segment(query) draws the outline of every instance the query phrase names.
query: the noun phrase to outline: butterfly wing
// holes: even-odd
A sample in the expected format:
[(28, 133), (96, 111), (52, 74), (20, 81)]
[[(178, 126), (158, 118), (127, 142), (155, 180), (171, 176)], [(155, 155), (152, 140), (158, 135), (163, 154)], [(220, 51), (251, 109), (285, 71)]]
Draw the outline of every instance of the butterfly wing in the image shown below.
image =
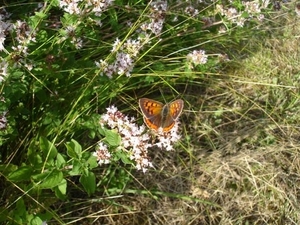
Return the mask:
[(154, 117), (152, 120), (145, 117), (143, 118), (145, 123), (150, 129), (155, 130), (157, 131), (161, 126), (161, 117)]
[(184, 107), (184, 103), (183, 100), (179, 99), (176, 100), (170, 103), (170, 114), (173, 119), (173, 120), (177, 120), (179, 116), (180, 116), (182, 112)]
[(161, 128), (161, 122), (162, 118), (161, 113), (164, 105), (160, 102), (151, 99), (145, 98), (141, 98), (139, 101), (139, 105), (144, 116), (144, 121), (147, 126), (151, 129), (157, 130), (160, 126)]
[(165, 105), (162, 111), (164, 112), (165, 111), (167, 113), (162, 113), (166, 115), (164, 117), (163, 115), (162, 123), (162, 127), (164, 132), (167, 132), (172, 129), (175, 124), (176, 121), (181, 114), (184, 106), (184, 104), (183, 100), (179, 99)]
[(141, 109), (142, 112), (146, 118), (150, 119), (160, 114), (161, 114), (162, 109), (164, 105), (161, 102), (146, 98), (142, 98), (140, 99), (139, 100), (139, 105)]
[(181, 114), (184, 106), (184, 104), (183, 100), (179, 99), (165, 105), (162, 103), (151, 99), (145, 98), (141, 98), (139, 101), (139, 105), (144, 116), (144, 121), (145, 123), (150, 129), (157, 130), (161, 127), (162, 127), (164, 132), (168, 132), (174, 126), (176, 121)]

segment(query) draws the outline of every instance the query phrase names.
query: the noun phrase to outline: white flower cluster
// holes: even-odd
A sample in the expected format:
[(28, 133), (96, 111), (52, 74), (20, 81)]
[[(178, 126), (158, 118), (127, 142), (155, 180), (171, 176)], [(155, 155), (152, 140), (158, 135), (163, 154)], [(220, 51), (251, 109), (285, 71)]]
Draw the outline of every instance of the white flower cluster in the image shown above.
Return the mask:
[[(100, 125), (103, 127), (108, 127), (116, 130), (121, 137), (121, 143), (117, 150), (123, 151), (127, 154), (129, 158), (135, 162), (136, 169), (146, 172), (149, 167), (153, 167), (152, 163), (148, 155), (148, 149), (155, 147), (168, 151), (173, 150), (173, 143), (177, 142), (181, 137), (181, 136), (177, 134), (178, 128), (178, 122), (176, 122), (174, 126), (170, 131), (166, 133), (162, 132), (162, 130), (155, 133), (157, 140), (154, 144), (147, 133), (145, 133), (145, 125), (139, 126), (134, 122), (135, 118), (130, 118), (121, 113), (116, 107), (112, 106), (107, 109), (107, 113), (101, 117)], [(97, 158), (99, 164), (106, 164), (110, 162), (112, 157), (114, 153), (109, 151), (108, 147), (105, 143), (100, 142), (95, 153), (94, 154)]]
[(110, 163), (111, 155), (108, 150), (108, 149), (107, 145), (101, 142), (100, 142), (97, 147), (96, 151), (92, 154), (97, 157), (98, 164), (100, 165), (104, 164), (108, 164)]
[(128, 77), (130, 77), (134, 66), (134, 60), (138, 54), (145, 44), (149, 42), (149, 38), (139, 38), (136, 40), (128, 39), (122, 44), (118, 38), (117, 38), (114, 44), (113, 45), (112, 52), (115, 53), (115, 61), (110, 64), (103, 60), (98, 61), (100, 62), (95, 62), (96, 66), (101, 70), (101, 75), (104, 75), (103, 74), (107, 76), (111, 79), (112, 78), (114, 74), (122, 75), (124, 74)]
[[(98, 17), (100, 17), (104, 11), (105, 11), (113, 4), (113, 0), (100, 0), (102, 1), (96, 0), (60, 0), (59, 3), (59, 7), (69, 14), (74, 14), (80, 16), (88, 16), (90, 20), (94, 20), (94, 23), (99, 26), (102, 26), (102, 23), (100, 19), (93, 19), (90, 16), (91, 13)], [(83, 41), (81, 37), (76, 36), (76, 30), (78, 26), (81, 22), (79, 20), (74, 24), (66, 26), (65, 30), (66, 36), (64, 37), (60, 40), (61, 42), (69, 38), (71, 39), (71, 43), (75, 46), (76, 49), (81, 49), (83, 45)]]
[(101, 15), (108, 7), (112, 5), (113, 1), (114, 0), (100, 0), (102, 1), (96, 0), (60, 0), (59, 3), (60, 8), (61, 8), (66, 12), (68, 12), (70, 14), (83, 15), (90, 12), (91, 11), (97, 16), (101, 16)]
[[(243, 1), (242, 4), (243, 4), (245, 8), (243, 11), (239, 11), (235, 8), (231, 7), (225, 9), (222, 5), (216, 5), (216, 12), (219, 13), (232, 23), (237, 24), (237, 26), (243, 27), (246, 21), (247, 21), (255, 17), (256, 18), (260, 21), (264, 18), (263, 14), (261, 14), (261, 9), (265, 8), (268, 6), (266, 4), (262, 4), (257, 0), (253, 0), (255, 1)], [(247, 17), (243, 16), (244, 12), (247, 12)]]
[(148, 30), (150, 30), (153, 34), (158, 35), (161, 33), (163, 26), (167, 9), (167, 1), (161, 1), (157, 0), (159, 1), (152, 1), (150, 5), (151, 9), (151, 12), (149, 16), (150, 20), (145, 23), (141, 25), (141, 29), (145, 31)]
[(59, 1), (59, 7), (63, 9), (64, 11), (69, 13), (70, 14), (80, 14), (81, 10), (80, 11), (79, 2), (80, 4), (81, 0), (72, 0), (70, 1), (66, 0), (63, 0)]
[(159, 148), (164, 149), (167, 151), (175, 150), (173, 148), (173, 143), (175, 143), (179, 141), (181, 137), (182, 136), (178, 135), (179, 122), (177, 121), (176, 121), (174, 126), (169, 132), (165, 133), (161, 131), (158, 131), (158, 133), (156, 133), (157, 140), (158, 140), (154, 145), (158, 147)]
[(7, 124), (8, 122), (6, 117), (7, 111), (0, 114), (0, 129), (2, 130), (7, 128)]
[(83, 41), (82, 38), (77, 36), (76, 34), (76, 30), (79, 24), (79, 22), (78, 22), (75, 24), (69, 25), (67, 26), (63, 29), (65, 34), (60, 40), (60, 42), (62, 42), (66, 40), (66, 39), (70, 39), (70, 42), (74, 45), (76, 49), (81, 49), (83, 45)]
[(188, 62), (193, 64), (195, 65), (206, 64), (207, 62), (208, 56), (206, 55), (204, 50), (194, 50), (193, 52), (188, 54), (187, 56), (187, 60)]
[[(28, 47), (31, 42), (35, 42), (36, 40), (35, 38), (36, 34), (35, 30), (30, 27), (25, 21), (18, 20), (14, 23), (8, 20), (11, 14), (7, 13), (3, 7), (0, 13), (0, 51), (6, 51), (4, 45), (7, 35), (15, 37), (13, 42), (15, 45), (11, 47), (14, 52), (10, 53), (15, 62), (21, 63), (30, 70), (32, 69), (32, 65), (27, 63), (25, 57), (28, 56)], [(2, 59), (0, 62), (1, 66), (0, 75), (0, 82), (3, 81), (7, 74), (8, 63)], [(14, 35), (11, 35), (14, 31)], [(14, 65), (18, 66), (17, 64)]]
[(36, 33), (35, 30), (31, 29), (25, 21), (21, 21), (19, 20), (14, 23), (13, 26), (14, 31), (15, 29), (16, 34), (16, 38), (15, 38), (18, 44), (17, 46), (13, 46), (12, 49), (22, 56), (27, 56), (28, 54), (28, 45), (32, 42), (36, 42), (35, 35), (36, 37)]
[[(148, 168), (153, 166), (149, 159), (147, 149), (152, 146), (148, 142), (150, 138), (148, 134), (145, 133), (145, 126), (139, 126), (133, 122), (135, 118), (130, 118), (121, 113), (116, 107), (112, 106), (107, 109), (107, 113), (102, 116), (102, 120), (100, 122), (100, 126), (107, 126), (112, 129), (116, 129), (121, 137), (121, 144), (119, 147), (120, 150), (126, 151), (129, 155), (130, 159), (135, 161), (137, 169), (146, 172)], [(98, 163), (107, 163), (111, 156), (104, 144), (100, 143), (99, 146), (99, 150), (97, 150), (95, 154), (98, 158)], [(103, 158), (100, 157), (103, 156)]]
[(10, 31), (12, 30), (12, 26), (11, 22), (7, 21), (6, 21), (10, 16), (4, 8), (1, 9), (0, 18), (0, 51), (3, 51), (4, 49), (4, 43), (6, 38), (6, 34)]
[(167, 9), (167, 1), (154, 1), (150, 3), (151, 12), (147, 21), (140, 26), (141, 29), (137, 32), (138, 38), (133, 39), (129, 38), (123, 43), (117, 38), (114, 43), (111, 52), (115, 54), (115, 60), (111, 63), (109, 63), (105, 60), (100, 60), (95, 62), (96, 66), (101, 70), (101, 75), (105, 75), (111, 79), (115, 74), (121, 75), (125, 74), (129, 78), (134, 67), (135, 60), (138, 55), (145, 45), (150, 43), (150, 35), (153, 34), (158, 35), (161, 33), (163, 26)]
[(188, 15), (194, 17), (198, 16), (199, 14), (199, 10), (190, 5), (191, 6), (186, 7), (184, 12)]
[(0, 61), (0, 83), (3, 81), (8, 74), (7, 70), (8, 66), (8, 62), (0, 58), (2, 61)]

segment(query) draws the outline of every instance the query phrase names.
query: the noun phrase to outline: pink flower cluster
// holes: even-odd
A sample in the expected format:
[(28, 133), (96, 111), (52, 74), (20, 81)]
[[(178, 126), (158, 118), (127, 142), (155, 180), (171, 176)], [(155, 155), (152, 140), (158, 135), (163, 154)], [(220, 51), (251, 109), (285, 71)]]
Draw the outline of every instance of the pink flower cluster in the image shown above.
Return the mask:
[(190, 63), (190, 67), (192, 68), (194, 64), (195, 65), (206, 64), (208, 59), (208, 56), (206, 55), (204, 50), (194, 50), (193, 52), (188, 54), (187, 57), (187, 62)]
[(132, 39), (128, 39), (123, 43), (122, 44), (118, 38), (117, 38), (114, 43), (111, 52), (116, 54), (115, 55), (115, 60), (111, 63), (110, 64), (103, 60), (98, 61), (100, 62), (95, 62), (96, 66), (101, 70), (101, 75), (105, 75), (109, 77), (110, 79), (112, 78), (114, 74), (122, 75), (124, 74), (128, 77), (130, 77), (134, 66), (134, 60), (137, 56), (139, 52), (143, 47), (147, 42), (148, 44), (149, 39), (145, 38), (139, 38), (136, 40)]
[(152, 163), (148, 155), (148, 149), (152, 147), (157, 147), (163, 149), (167, 151), (173, 150), (173, 143), (177, 142), (181, 137), (177, 134), (178, 128), (178, 121), (170, 132), (166, 133), (160, 132), (155, 133), (157, 141), (153, 144), (150, 136), (146, 131), (144, 125), (140, 126), (136, 125), (134, 117), (130, 118), (121, 113), (116, 107), (112, 106), (107, 109), (107, 113), (101, 117), (100, 125), (106, 129), (106, 126), (116, 131), (120, 135), (121, 139), (121, 144), (115, 149), (110, 149), (108, 145), (102, 142), (100, 142), (94, 154), (97, 158), (99, 165), (106, 164), (110, 162), (115, 151), (122, 151), (127, 154), (129, 159), (134, 161), (136, 169), (146, 172), (149, 167), (153, 167)]
[[(143, 172), (146, 172), (148, 168), (153, 166), (149, 159), (148, 154), (148, 148), (152, 145), (148, 144), (149, 139), (149, 135), (145, 133), (145, 126), (139, 126), (134, 123), (134, 118), (129, 118), (119, 111), (118, 111), (116, 107), (112, 106), (107, 109), (107, 113), (102, 116), (102, 120), (100, 121), (100, 125), (104, 127), (108, 127), (111, 129), (115, 129), (121, 137), (121, 143), (118, 149), (126, 152), (131, 160), (135, 161), (135, 165), (138, 170), (143, 170)], [(104, 144), (100, 142), (98, 150), (96, 154), (98, 157), (98, 161), (100, 164), (104, 161), (110, 159), (112, 153), (108, 154), (108, 151)], [(104, 158), (100, 158), (101, 155), (105, 156)], [(101, 151), (101, 153), (98, 152)]]
[[(263, 2), (256, 0), (252, 0), (254, 1), (242, 1), (242, 5), (244, 6), (244, 10), (238, 10), (234, 7), (230, 7), (226, 8), (222, 5), (217, 4), (216, 7), (216, 13), (219, 13), (230, 22), (240, 27), (243, 27), (246, 21), (248, 21), (253, 18), (257, 18), (260, 21), (264, 19), (264, 15), (262, 14), (261, 13), (261, 9), (267, 8), (268, 6), (268, 1)], [(222, 33), (227, 31), (224, 31), (224, 27), (222, 27), (220, 31)], [(246, 11), (247, 17), (244, 16)]]
[(101, 16), (101, 15), (108, 7), (112, 5), (113, 1), (114, 0), (101, 0), (103, 1), (95, 0), (60, 0), (59, 3), (60, 8), (61, 8), (66, 12), (68, 12), (70, 14), (84, 15), (85, 14), (90, 12), (90, 11), (94, 13), (97, 16)]

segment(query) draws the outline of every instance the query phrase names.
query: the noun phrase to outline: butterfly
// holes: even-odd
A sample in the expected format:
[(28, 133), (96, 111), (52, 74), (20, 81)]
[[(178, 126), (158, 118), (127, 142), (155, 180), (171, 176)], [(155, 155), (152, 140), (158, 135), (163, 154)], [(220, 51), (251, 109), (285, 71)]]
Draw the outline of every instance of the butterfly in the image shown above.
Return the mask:
[(144, 117), (144, 121), (147, 126), (151, 129), (157, 131), (158, 131), (161, 127), (163, 132), (168, 132), (172, 129), (175, 124), (176, 121), (181, 114), (184, 106), (184, 104), (183, 100), (179, 99), (176, 100), (170, 103), (164, 104), (158, 101), (146, 98), (142, 98), (140, 99), (139, 100), (139, 105)]

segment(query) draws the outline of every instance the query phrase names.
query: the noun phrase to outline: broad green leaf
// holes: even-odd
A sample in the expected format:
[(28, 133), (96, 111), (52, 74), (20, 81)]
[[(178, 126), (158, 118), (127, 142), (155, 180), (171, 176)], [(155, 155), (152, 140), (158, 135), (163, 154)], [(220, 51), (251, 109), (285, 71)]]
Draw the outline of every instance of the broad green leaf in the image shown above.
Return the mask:
[(67, 153), (71, 158), (80, 159), (81, 159), (82, 149), (81, 145), (76, 141), (73, 138), (70, 143), (69, 141), (66, 145), (67, 149)]
[(93, 194), (95, 192), (96, 186), (96, 181), (95, 176), (93, 172), (88, 171), (87, 173), (83, 174), (80, 178), (80, 182), (83, 186), (85, 190), (88, 194), (89, 195)]
[(91, 155), (87, 161), (88, 165), (89, 163), (89, 168), (92, 169), (98, 167), (98, 165), (97, 158), (95, 156)]
[(55, 146), (54, 147), (54, 143), (52, 143), (49, 141), (44, 137), (40, 137), (39, 141), (41, 150), (42, 150), (45, 156), (45, 159), (47, 159), (47, 161), (54, 159), (57, 155), (57, 150)]
[(67, 182), (64, 178), (62, 181), (58, 186), (58, 188), (63, 195), (66, 195), (67, 186)]
[(103, 136), (105, 136), (105, 128), (104, 128), (100, 126), (98, 126), (97, 131)]
[(14, 215), (21, 216), (22, 216), (27, 213), (25, 204), (23, 198), (22, 198), (18, 199), (18, 200), (16, 204), (16, 209), (14, 211)]
[(111, 146), (119, 146), (121, 142), (121, 138), (119, 134), (116, 131), (112, 130), (106, 130), (105, 133), (105, 141)]
[(62, 194), (58, 188), (59, 187), (55, 187), (51, 190), (54, 190), (55, 194), (55, 196), (59, 199), (63, 200), (67, 199), (67, 196)]
[(48, 175), (52, 172), (48, 170), (48, 171), (42, 173), (39, 171), (36, 172), (36, 173), (31, 176), (31, 177), (35, 182), (39, 182), (43, 180), (45, 177), (50, 176)]
[(43, 221), (42, 220), (41, 218), (37, 216), (32, 216), (34, 217), (30, 220), (29, 224), (32, 225), (41, 225)]
[(45, 177), (43, 181), (39, 184), (39, 187), (44, 189), (51, 188), (52, 188), (58, 185), (63, 179), (63, 174), (62, 172), (57, 170), (53, 170), (53, 171), (49, 173), (49, 175)]
[(8, 179), (14, 182), (21, 181), (30, 180), (31, 174), (32, 176), (33, 169), (32, 167), (26, 166), (22, 166), (16, 170), (12, 172), (8, 175)]
[(69, 173), (71, 176), (72, 174), (72, 176), (81, 174), (81, 170), (80, 172), (82, 166), (81, 165), (80, 161), (75, 159), (73, 161), (73, 165), (72, 169)]
[(61, 155), (63, 154), (58, 153), (56, 159), (56, 167), (58, 168), (62, 168), (65, 164), (66, 162), (63, 156)]
[(66, 199), (67, 195), (66, 197), (67, 186), (67, 182), (64, 178), (61, 183), (57, 186), (52, 189), (55, 191), (55, 194), (58, 198), (63, 200)]

